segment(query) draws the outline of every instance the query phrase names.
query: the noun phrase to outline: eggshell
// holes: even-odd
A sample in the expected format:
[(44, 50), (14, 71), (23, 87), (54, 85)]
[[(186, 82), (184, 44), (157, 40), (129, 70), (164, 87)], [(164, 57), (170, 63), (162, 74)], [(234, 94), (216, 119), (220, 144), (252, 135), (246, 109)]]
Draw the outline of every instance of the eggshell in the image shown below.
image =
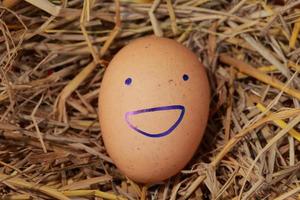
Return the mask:
[(207, 122), (209, 109), (210, 95), (209, 85), (205, 69), (194, 54), (188, 49), (174, 40), (152, 36), (148, 36), (131, 42), (117, 53), (107, 68), (101, 85), (99, 101), (99, 116), (103, 139), (108, 153), (116, 165), (126, 176), (135, 181), (143, 183), (154, 183), (164, 180), (177, 173), (189, 162), (196, 150), (202, 138)]

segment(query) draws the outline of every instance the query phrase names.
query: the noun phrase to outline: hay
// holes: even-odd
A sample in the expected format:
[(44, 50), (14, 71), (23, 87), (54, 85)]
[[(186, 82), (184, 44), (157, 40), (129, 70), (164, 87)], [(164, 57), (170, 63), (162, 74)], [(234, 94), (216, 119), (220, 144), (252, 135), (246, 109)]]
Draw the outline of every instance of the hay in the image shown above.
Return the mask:
[[(300, 147), (300, 90), (299, 61), (300, 1), (269, 1), (249, 0), (235, 1), (189, 0), (151, 0), (108, 1), (88, 0), (83, 3), (79, 0), (60, 1), (56, 0), (3, 0), (0, 10), (0, 161), (0, 199), (173, 199), (299, 199)], [(175, 39), (194, 51), (207, 68), (212, 90), (211, 113), (205, 137), (193, 160), (177, 175), (162, 183), (154, 185), (139, 185), (124, 177), (116, 168), (106, 153), (101, 137), (97, 114), (97, 101), (101, 79), (106, 67), (115, 53), (132, 39), (154, 34)]]

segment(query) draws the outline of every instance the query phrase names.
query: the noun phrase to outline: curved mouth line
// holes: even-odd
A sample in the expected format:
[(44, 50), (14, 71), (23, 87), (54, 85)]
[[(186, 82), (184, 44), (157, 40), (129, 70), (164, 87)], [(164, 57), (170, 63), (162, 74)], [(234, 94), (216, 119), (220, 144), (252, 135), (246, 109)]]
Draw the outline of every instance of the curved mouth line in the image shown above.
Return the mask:
[[(182, 120), (185, 113), (185, 107), (181, 105), (172, 105), (168, 106), (154, 107), (150, 108), (133, 111), (130, 111), (125, 113), (125, 119), (127, 123), (130, 128), (145, 136), (156, 138), (162, 137), (168, 135), (179, 125)], [(129, 118), (130, 116), (150, 112), (162, 111), (166, 111), (167, 110), (181, 110), (180, 116), (179, 117), (175, 123), (167, 130), (163, 132), (157, 134), (153, 133), (149, 133), (141, 130), (130, 123)]]

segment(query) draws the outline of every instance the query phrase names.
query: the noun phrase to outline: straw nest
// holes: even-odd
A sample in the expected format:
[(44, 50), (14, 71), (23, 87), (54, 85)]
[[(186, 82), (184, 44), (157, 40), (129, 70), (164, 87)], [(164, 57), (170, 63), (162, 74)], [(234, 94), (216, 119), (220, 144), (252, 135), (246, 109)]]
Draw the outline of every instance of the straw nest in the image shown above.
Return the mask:
[[(300, 167), (300, 109), (299, 42), (300, 18), (299, 1), (219, 0), (157, 0), (153, 1), (133, 0), (129, 1), (71, 0), (4, 0), (0, 8), (0, 145), (0, 199), (174, 199), (300, 199), (299, 171)], [(207, 68), (212, 90), (210, 119), (204, 139), (193, 159), (180, 174), (162, 183), (154, 185), (139, 185), (129, 180), (118, 171), (106, 153), (101, 137), (97, 114), (97, 101), (101, 78), (106, 67), (115, 53), (132, 39), (153, 34), (175, 39), (194, 51)]]

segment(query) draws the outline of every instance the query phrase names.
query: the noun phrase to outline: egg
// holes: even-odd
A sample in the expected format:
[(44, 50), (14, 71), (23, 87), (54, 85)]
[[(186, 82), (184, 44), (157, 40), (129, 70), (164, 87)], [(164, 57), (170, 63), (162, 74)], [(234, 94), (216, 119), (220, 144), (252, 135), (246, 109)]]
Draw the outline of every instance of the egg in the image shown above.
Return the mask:
[(199, 146), (207, 124), (210, 99), (210, 91), (208, 79), (204, 68), (195, 54), (175, 40), (153, 36), (147, 36), (133, 41), (119, 51), (111, 61), (105, 73), (101, 84), (99, 100), (99, 116), (102, 136), (107, 152), (121, 172), (130, 179), (140, 183), (156, 183), (164, 180), (181, 171), (191, 159)]

